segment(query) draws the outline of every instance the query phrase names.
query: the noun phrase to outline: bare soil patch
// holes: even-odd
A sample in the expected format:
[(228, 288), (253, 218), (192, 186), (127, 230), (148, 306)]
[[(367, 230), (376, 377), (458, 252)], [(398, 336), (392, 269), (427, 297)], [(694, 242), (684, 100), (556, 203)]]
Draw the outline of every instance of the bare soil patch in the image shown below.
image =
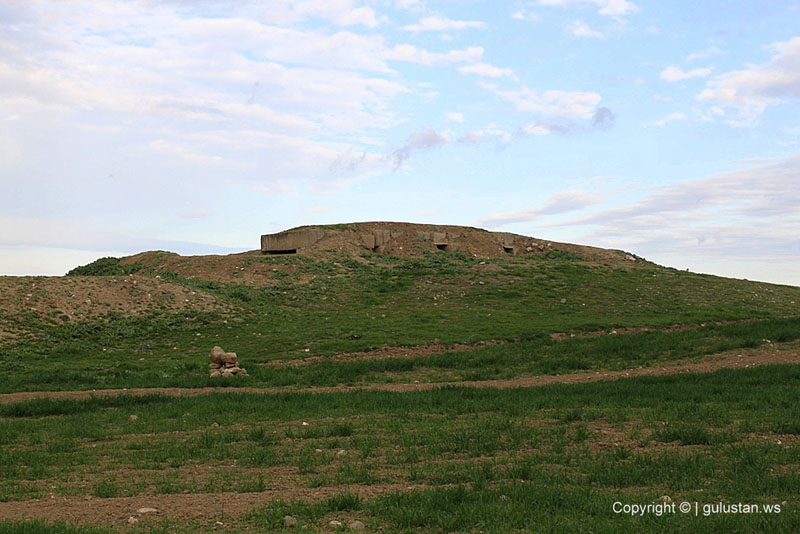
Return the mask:
[(382, 360), (387, 359), (421, 357), (450, 352), (457, 352), (471, 350), (485, 346), (508, 343), (508, 341), (500, 340), (487, 340), (471, 344), (463, 344), (443, 345), (436, 343), (428, 345), (422, 345), (406, 347), (383, 347), (374, 351), (364, 352), (338, 353), (326, 356), (314, 356), (305, 358), (288, 360), (274, 360), (257, 365), (269, 367), (280, 366), (288, 366), (293, 367), (307, 365), (322, 361)]
[[(220, 493), (153, 495), (112, 498), (82, 497), (55, 497), (25, 501), (0, 502), (0, 519), (23, 519), (42, 518), (82, 523), (109, 524), (119, 529), (128, 527), (127, 518), (134, 517), (141, 520), (169, 518), (190, 520), (213, 524), (217, 521), (223, 522), (279, 499), (287, 501), (296, 500), (315, 502), (346, 492), (360, 495), (363, 499), (372, 499), (389, 492), (416, 489), (423, 486), (404, 484), (385, 485), (338, 485), (334, 487), (306, 488), (297, 487), (292, 489), (268, 490), (258, 493)], [(143, 508), (153, 508), (158, 511), (142, 515), (136, 511)]]
[(188, 309), (203, 311), (218, 309), (222, 307), (213, 296), (201, 291), (191, 289), (159, 278), (134, 274), (121, 277), (0, 277), (0, 300), (5, 317), (21, 316), (31, 312), (42, 318), (68, 321), (92, 319), (113, 312), (129, 315), (135, 315), (154, 310), (177, 311)]
[(258, 286), (273, 285), (276, 281), (274, 275), (276, 270), (292, 273), (297, 270), (297, 266), (271, 264), (258, 261), (262, 256), (259, 250), (254, 250), (241, 253), (226, 255), (213, 255), (183, 256), (173, 253), (154, 251), (143, 252), (135, 255), (121, 258), (120, 265), (129, 265), (137, 263), (154, 271), (166, 271), (174, 273), (181, 277)]

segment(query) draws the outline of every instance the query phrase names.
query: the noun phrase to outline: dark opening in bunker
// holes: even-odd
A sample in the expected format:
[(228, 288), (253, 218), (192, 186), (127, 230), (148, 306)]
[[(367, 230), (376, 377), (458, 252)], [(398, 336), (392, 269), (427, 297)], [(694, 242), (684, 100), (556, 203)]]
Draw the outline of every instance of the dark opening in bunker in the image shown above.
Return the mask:
[(513, 254), (514, 252), (514, 247), (510, 246), (503, 246), (504, 251), (509, 254)]
[(440, 243), (435, 245), (437, 249), (444, 251), (447, 251), (448, 249), (448, 244)]
[(295, 254), (297, 251), (297, 249), (288, 249), (284, 250), (272, 250), (266, 251), (266, 254), (273, 255)]

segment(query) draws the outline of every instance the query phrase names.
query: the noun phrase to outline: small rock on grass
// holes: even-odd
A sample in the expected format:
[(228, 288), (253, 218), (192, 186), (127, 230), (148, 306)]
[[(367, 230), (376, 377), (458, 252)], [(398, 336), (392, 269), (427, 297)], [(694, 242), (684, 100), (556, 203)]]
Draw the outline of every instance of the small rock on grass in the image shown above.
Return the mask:
[(329, 522), (329, 526), (335, 528), (339, 528), (343, 526), (343, 523), (340, 521), (336, 520), (332, 520)]
[(127, 520), (128, 524), (133, 525), (135, 525), (137, 522), (138, 524), (138, 519), (136, 517), (130, 516)]
[(285, 527), (293, 527), (297, 525), (297, 519), (290, 515), (288, 515), (284, 517), (284, 523)]
[(365, 524), (362, 522), (357, 520), (355, 521), (354, 521), (349, 524), (349, 528), (355, 531), (361, 531), (365, 529)]
[(157, 509), (149, 507), (142, 507), (144, 508), (139, 508), (136, 513), (143, 514), (154, 513), (158, 511)]

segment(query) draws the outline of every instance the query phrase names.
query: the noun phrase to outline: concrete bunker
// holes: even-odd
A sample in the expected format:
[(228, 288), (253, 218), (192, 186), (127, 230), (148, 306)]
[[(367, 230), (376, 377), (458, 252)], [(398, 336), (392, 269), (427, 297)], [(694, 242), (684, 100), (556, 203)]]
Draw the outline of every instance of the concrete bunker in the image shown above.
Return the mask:
[(302, 229), (292, 230), (271, 234), (261, 235), (261, 252), (265, 254), (277, 255), (278, 254), (292, 254), (296, 253), (298, 249), (309, 247), (321, 239), (325, 234), (324, 229), (314, 228), (304, 228)]
[(407, 256), (418, 256), (432, 251), (449, 253), (460, 252), (476, 257), (513, 256), (539, 254), (550, 247), (549, 243), (506, 232), (490, 232), (477, 229), (431, 225), (418, 225), (406, 223), (354, 223), (346, 225), (307, 226), (261, 236), (261, 253), (271, 255), (306, 253), (315, 247), (324, 250), (345, 250), (357, 255), (357, 249), (374, 253)]
[(432, 241), (435, 247), (440, 250), (445, 251), (449, 251), (450, 244), (446, 233), (442, 232), (432, 232)]

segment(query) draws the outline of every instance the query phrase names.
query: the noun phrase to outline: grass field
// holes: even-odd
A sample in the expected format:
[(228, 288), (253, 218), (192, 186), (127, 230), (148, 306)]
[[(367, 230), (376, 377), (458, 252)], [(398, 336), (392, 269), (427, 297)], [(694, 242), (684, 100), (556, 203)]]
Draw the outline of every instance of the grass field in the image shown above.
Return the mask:
[[(708, 532), (735, 526), (736, 532), (791, 532), (798, 524), (800, 409), (796, 401), (800, 367), (784, 365), (713, 373), (507, 390), (456, 388), (414, 393), (364, 392), (317, 394), (213, 394), (177, 399), (158, 395), (69, 401), (45, 399), (5, 405), (0, 410), (3, 420), (2, 499), (10, 502), (35, 498), (115, 498), (149, 494), (156, 506), (163, 494), (260, 492), (277, 488), (296, 498), (281, 499), (225, 522), (229, 531), (283, 531), (283, 516), (293, 515), (312, 531), (323, 531), (330, 520), (359, 518), (372, 529), (390, 532), (538, 531), (540, 527), (559, 532), (675, 531)], [(781, 514), (688, 516), (681, 514), (635, 517), (612, 513), (613, 502), (645, 504), (658, 501), (667, 494), (674, 502), (782, 504)], [(190, 522), (182, 527), (155, 519), (139, 527), (143, 531), (193, 532), (211, 525)], [(308, 498), (317, 487), (335, 490), (324, 499)], [(363, 498), (374, 485), (377, 498)]]
[[(623, 266), (593, 262), (565, 253), (545, 257), (480, 259), (443, 252), (416, 258), (392, 258), (368, 253), (361, 258), (242, 257), (237, 269), (263, 269), (271, 277), (268, 285), (184, 277), (152, 265), (130, 268), (108, 259), (73, 273), (103, 282), (126, 276), (159, 277), (220, 302), (219, 310), (172, 310), (155, 306), (137, 315), (114, 310), (86, 320), (66, 320), (62, 315), (27, 312), (1, 316), (0, 327), (17, 335), (0, 346), (5, 372), (0, 394), (41, 391), (43, 398), (24, 400), (11, 397), (0, 404), (0, 533), (177, 532), (346, 532), (354, 519), (365, 523), (367, 532), (800, 532), (800, 357), (800, 322), (800, 288), (726, 279), (668, 269), (641, 261)], [(249, 377), (208, 378), (208, 351), (214, 344), (236, 352)], [(531, 377), (548, 376), (558, 380), (653, 369), (667, 374), (533, 387), (508, 387)], [(698, 503), (698, 514), (648, 512), (640, 516), (614, 512), (617, 504)], [(46, 392), (154, 387), (136, 395), (55, 398)], [(722, 353), (739, 368), (711, 372), (671, 373), (721, 361)], [(710, 505), (759, 505), (761, 513), (723, 513)], [(214, 387), (213, 392), (174, 397), (156, 389)], [(459, 387), (469, 381), (507, 381), (503, 387)], [(748, 363), (771, 358), (794, 363), (749, 367)], [(287, 514), (297, 519), (295, 527), (284, 526)], [(136, 512), (146, 506), (158, 509), (154, 514)], [(336, 391), (338, 385), (362, 389)]]

